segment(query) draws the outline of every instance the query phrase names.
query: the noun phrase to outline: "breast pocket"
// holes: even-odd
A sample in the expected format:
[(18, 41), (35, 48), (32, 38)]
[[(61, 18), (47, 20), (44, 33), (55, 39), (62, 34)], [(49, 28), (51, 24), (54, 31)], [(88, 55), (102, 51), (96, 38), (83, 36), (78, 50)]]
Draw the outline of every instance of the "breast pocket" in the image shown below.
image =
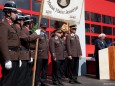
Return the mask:
[(55, 42), (55, 46), (57, 49), (60, 45), (60, 42), (58, 41)]
[(16, 40), (17, 38), (17, 32), (15, 30), (11, 29), (9, 32), (9, 39)]
[(75, 38), (71, 38), (70, 41), (73, 45)]
[(9, 31), (8, 38), (8, 42), (9, 46), (17, 46), (15, 47), (19, 46), (20, 40), (19, 42), (19, 38), (16, 31), (12, 29)]

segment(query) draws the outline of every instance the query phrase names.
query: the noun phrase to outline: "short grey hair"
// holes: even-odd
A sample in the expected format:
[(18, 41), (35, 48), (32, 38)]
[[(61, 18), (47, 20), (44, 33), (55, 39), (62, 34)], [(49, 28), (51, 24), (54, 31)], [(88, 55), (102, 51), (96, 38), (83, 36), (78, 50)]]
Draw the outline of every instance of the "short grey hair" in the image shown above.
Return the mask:
[(102, 33), (101, 34), (100, 33), (98, 37), (101, 38), (102, 36), (106, 37), (106, 34)]

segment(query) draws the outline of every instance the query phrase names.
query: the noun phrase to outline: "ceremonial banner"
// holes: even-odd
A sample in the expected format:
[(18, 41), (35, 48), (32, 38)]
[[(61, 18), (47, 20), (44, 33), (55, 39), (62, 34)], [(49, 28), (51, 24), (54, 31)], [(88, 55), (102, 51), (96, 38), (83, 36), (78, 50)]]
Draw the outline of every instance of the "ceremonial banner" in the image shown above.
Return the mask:
[(61, 20), (66, 21), (66, 20), (69, 21), (73, 21), (77, 22), (75, 23), (80, 22), (81, 15), (82, 11), (83, 4), (83, 0), (44, 0), (43, 9), (42, 17), (43, 16), (44, 17), (48, 17)]

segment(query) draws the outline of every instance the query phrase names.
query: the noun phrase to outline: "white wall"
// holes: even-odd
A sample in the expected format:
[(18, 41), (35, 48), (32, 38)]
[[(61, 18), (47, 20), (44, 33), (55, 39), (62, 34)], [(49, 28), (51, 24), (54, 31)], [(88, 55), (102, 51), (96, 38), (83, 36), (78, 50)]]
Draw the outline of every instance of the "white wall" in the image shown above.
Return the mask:
[(83, 7), (82, 14), (80, 22), (80, 24), (77, 24), (77, 32), (76, 32), (78, 35), (80, 39), (81, 46), (82, 50), (82, 55), (83, 53), (82, 57), (86, 57), (86, 51), (85, 38), (85, 18), (84, 14), (85, 16), (84, 12), (85, 13), (84, 9), (84, 5)]
[(84, 5), (83, 7), (81, 19), (79, 24), (77, 24), (77, 32), (76, 32), (78, 35), (80, 39), (80, 42), (82, 50), (82, 58), (79, 62), (79, 74), (78, 75), (80, 76), (85, 75), (87, 70), (86, 67), (86, 50), (85, 37), (85, 16)]

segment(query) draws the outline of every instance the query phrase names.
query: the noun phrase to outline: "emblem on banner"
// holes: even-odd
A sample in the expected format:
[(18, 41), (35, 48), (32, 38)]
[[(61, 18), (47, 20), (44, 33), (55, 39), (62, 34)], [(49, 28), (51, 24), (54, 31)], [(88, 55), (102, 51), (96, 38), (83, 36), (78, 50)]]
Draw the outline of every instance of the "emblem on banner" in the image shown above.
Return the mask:
[(57, 4), (62, 8), (66, 8), (70, 3), (70, 0), (57, 0)]

